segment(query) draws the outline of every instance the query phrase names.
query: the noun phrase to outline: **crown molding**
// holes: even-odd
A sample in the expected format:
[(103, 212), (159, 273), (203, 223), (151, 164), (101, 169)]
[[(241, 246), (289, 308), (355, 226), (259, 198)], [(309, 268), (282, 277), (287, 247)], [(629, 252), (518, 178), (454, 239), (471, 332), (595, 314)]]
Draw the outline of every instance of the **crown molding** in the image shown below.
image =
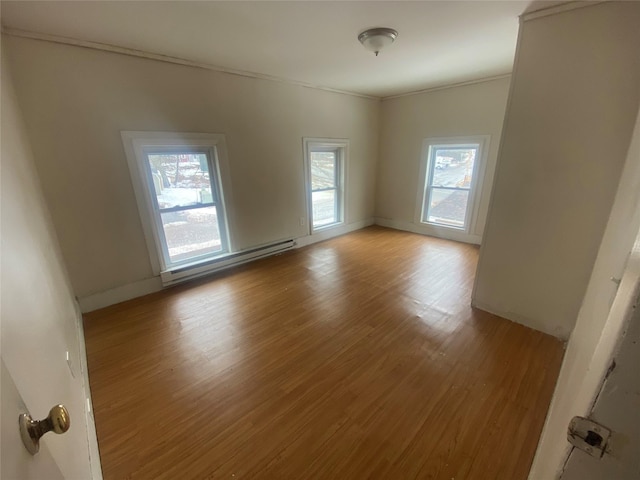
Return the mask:
[(2, 26), (2, 33), (11, 36), (92, 49), (141, 58), (197, 68), (233, 75), (288, 84), (317, 90), (375, 100), (380, 100), (380, 97), (342, 90), (285, 78), (241, 70), (227, 68), (181, 58), (108, 44), (49, 34), (29, 31)]
[(406, 93), (382, 97), (383, 101), (404, 97), (429, 93), (437, 91), (466, 86), (489, 82), (503, 79), (511, 77), (511, 73), (499, 75), (461, 82), (451, 84), (447, 84), (435, 87), (408, 92)]
[(520, 22), (528, 21), (552, 15), (554, 15), (582, 8), (593, 6), (611, 1), (612, 0), (577, 0), (537, 10), (520, 15)]

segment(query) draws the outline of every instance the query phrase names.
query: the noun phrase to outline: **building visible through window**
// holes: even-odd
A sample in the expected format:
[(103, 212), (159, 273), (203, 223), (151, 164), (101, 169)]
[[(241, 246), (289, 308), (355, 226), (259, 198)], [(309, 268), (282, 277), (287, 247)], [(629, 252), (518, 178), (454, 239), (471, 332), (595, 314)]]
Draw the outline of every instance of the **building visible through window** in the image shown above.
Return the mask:
[(315, 139), (305, 139), (305, 156), (307, 175), (307, 189), (309, 193), (310, 213), (310, 222), (312, 231), (344, 223), (344, 172), (348, 142), (342, 141)]
[(451, 146), (441, 147), (432, 147), (431, 158), (432, 169), (430, 169), (422, 221), (451, 227), (464, 228), (467, 222), (469, 199), (469, 194), (473, 178), (474, 168), (479, 146), (475, 145), (462, 147)]
[(481, 163), (489, 140), (488, 135), (471, 137), (425, 140), (422, 162), (422, 187), (420, 191), (419, 208), (416, 214), (417, 221), (424, 224), (469, 232), (474, 221), (474, 213), (476, 205), (476, 194)]

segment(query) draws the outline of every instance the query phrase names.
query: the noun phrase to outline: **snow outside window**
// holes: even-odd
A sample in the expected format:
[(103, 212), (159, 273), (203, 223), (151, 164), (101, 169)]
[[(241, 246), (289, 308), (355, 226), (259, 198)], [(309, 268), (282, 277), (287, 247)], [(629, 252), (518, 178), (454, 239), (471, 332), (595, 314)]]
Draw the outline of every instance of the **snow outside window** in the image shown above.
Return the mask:
[(209, 151), (192, 151), (185, 149), (145, 149), (146, 166), (154, 201), (154, 208), (157, 212), (159, 232), (162, 240), (166, 266), (173, 266), (205, 258), (210, 258), (227, 252), (226, 237), (220, 217), (224, 214), (220, 207), (218, 181), (214, 170), (211, 166), (212, 159)]
[(224, 135), (154, 132), (121, 132), (141, 218), (153, 268), (156, 274), (181, 268), (189, 268), (228, 254), (231, 250), (230, 246), (222, 186), (225, 182), (221, 178), (221, 165), (226, 166), (226, 148)]

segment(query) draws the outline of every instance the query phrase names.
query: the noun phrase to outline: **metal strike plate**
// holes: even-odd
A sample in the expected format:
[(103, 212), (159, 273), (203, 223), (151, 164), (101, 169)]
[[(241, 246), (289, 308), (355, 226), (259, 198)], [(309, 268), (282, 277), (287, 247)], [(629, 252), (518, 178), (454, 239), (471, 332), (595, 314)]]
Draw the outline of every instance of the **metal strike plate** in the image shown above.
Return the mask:
[(567, 438), (570, 443), (577, 448), (596, 458), (601, 458), (606, 451), (607, 444), (611, 435), (611, 430), (583, 417), (576, 416), (571, 421), (568, 429)]

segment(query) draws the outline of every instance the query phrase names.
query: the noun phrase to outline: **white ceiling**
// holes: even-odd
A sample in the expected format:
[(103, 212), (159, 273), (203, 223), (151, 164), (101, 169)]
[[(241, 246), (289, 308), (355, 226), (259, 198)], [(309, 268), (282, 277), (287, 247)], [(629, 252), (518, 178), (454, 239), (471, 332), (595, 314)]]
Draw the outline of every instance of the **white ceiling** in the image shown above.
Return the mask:
[[(5, 27), (114, 45), (171, 56), (224, 68), (256, 73), (361, 94), (383, 97), (505, 74), (511, 72), (518, 28), (518, 15), (524, 12), (532, 1), (416, 1), (412, 2), (366, 1), (231, 2), (152, 1), (72, 2), (26, 2), (2, 1), (2, 23)], [(399, 33), (398, 40), (376, 57), (359, 44), (356, 37), (361, 31), (374, 26), (394, 27)]]

